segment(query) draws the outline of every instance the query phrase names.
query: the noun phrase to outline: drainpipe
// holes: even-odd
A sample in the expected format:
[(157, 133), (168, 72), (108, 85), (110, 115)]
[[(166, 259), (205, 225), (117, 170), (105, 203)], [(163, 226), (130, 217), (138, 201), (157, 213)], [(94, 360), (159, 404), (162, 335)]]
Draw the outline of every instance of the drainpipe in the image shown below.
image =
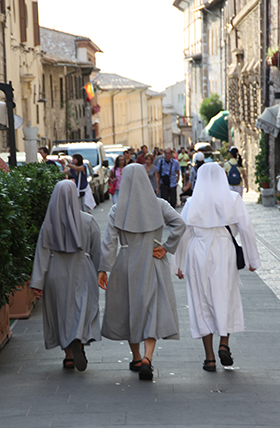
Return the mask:
[(122, 91), (120, 90), (115, 93), (112, 94), (111, 102), (112, 104), (112, 123), (113, 139), (113, 144), (116, 144), (116, 131), (115, 116), (115, 112), (114, 97), (120, 93)]

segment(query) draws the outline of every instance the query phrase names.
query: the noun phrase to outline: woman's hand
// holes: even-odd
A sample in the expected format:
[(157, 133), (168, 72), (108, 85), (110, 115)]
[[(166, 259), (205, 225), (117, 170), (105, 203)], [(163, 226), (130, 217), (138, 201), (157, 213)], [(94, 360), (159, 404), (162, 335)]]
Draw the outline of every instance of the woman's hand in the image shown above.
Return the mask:
[(153, 249), (153, 257), (155, 257), (159, 259), (163, 258), (167, 252), (162, 246), (159, 246)]
[(176, 277), (177, 275), (179, 279), (184, 279), (184, 276), (181, 270), (179, 268), (178, 271), (176, 275)]
[(36, 298), (40, 300), (42, 296), (43, 292), (43, 291), (39, 289), (33, 288), (33, 291)]
[(98, 283), (99, 287), (105, 290), (107, 289), (108, 283), (107, 273), (105, 272), (99, 272), (98, 275)]

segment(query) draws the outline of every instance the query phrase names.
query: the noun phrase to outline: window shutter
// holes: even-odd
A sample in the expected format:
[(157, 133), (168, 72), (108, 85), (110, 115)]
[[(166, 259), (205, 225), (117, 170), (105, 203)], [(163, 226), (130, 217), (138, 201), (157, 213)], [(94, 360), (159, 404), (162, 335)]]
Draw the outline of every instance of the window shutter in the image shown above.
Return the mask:
[(26, 8), (25, 1), (23, 0), (19, 0), (19, 4), (20, 20), (20, 30), (21, 42), (25, 42), (27, 41), (26, 22)]
[(5, 14), (5, 0), (0, 0), (0, 4), (1, 6), (0, 10), (2, 14)]
[(34, 37), (34, 46), (36, 46), (40, 45), (40, 30), (39, 23), (38, 6), (38, 2), (32, 2), (33, 16)]

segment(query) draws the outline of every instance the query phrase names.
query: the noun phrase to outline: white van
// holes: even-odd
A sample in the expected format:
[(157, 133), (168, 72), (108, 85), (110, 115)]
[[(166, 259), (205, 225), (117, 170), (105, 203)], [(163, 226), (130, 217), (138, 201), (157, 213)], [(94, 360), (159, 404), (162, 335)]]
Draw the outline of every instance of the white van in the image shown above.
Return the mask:
[(108, 185), (109, 181), (110, 171), (108, 167), (108, 161), (105, 153), (103, 144), (100, 142), (65, 142), (59, 143), (52, 148), (51, 153), (56, 155), (63, 154), (73, 156), (73, 154), (77, 153), (82, 155), (84, 159), (88, 159), (91, 164), (95, 173), (99, 175), (100, 186), (99, 189), (99, 198), (101, 203), (105, 199), (109, 199)]

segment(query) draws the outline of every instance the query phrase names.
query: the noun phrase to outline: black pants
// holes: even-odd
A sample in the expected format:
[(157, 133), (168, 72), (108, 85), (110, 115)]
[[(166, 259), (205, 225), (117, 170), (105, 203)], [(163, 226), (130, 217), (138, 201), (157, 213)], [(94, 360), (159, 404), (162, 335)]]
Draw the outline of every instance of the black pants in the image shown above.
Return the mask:
[(177, 186), (171, 188), (166, 186), (163, 184), (162, 183), (160, 187), (161, 193), (161, 198), (162, 198), (169, 202), (172, 207), (175, 208), (176, 204), (176, 192)]

